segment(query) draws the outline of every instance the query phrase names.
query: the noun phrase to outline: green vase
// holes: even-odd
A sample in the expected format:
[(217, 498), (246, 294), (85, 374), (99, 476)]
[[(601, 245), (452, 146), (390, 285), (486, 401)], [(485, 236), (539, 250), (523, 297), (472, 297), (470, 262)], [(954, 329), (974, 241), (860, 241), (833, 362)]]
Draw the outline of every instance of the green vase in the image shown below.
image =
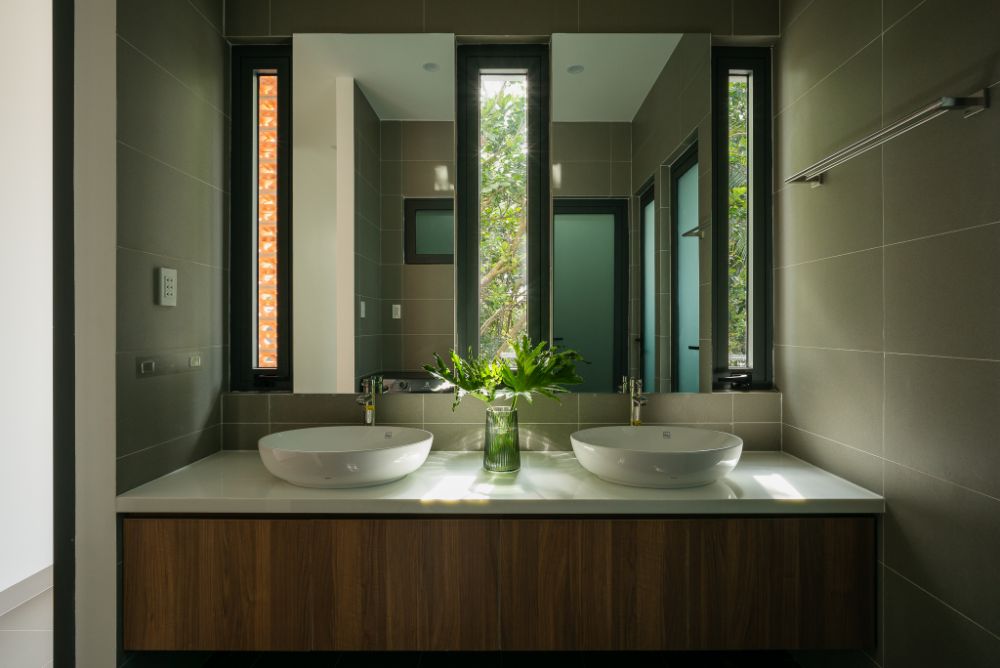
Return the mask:
[(487, 410), (485, 446), (484, 451), (484, 469), (491, 472), (514, 472), (520, 469), (518, 422), (517, 410), (508, 406), (488, 406)]

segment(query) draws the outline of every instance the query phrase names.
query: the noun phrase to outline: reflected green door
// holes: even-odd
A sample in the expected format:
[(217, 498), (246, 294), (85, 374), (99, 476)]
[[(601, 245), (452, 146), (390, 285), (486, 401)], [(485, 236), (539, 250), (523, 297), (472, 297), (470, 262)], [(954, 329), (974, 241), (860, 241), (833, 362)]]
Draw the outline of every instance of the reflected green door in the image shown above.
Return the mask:
[(614, 299), (615, 277), (615, 216), (608, 213), (574, 213), (554, 215), (553, 248), (553, 336), (555, 345), (571, 348), (581, 353), (589, 363), (577, 366), (584, 383), (571, 388), (581, 392), (611, 392), (615, 390), (614, 348), (615, 306)]
[(676, 240), (677, 283), (675, 290), (677, 322), (676, 327), (676, 342), (677, 376), (676, 387), (679, 392), (699, 392), (699, 236), (684, 237), (680, 234), (698, 226), (698, 171), (696, 163), (678, 177), (676, 210), (677, 222), (675, 228), (678, 232)]

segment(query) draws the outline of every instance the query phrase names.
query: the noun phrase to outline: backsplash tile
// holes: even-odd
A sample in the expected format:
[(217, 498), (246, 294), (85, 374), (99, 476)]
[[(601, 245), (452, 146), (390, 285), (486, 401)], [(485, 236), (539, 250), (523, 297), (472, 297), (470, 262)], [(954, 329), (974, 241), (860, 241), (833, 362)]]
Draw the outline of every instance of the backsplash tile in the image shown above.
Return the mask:
[[(686, 426), (734, 433), (745, 439), (746, 450), (779, 450), (781, 446), (780, 394), (773, 392), (688, 394), (651, 394), (642, 416), (646, 424)], [(331, 395), (230, 393), (223, 396), (223, 449), (255, 449), (259, 438), (267, 434), (290, 429), (329, 425), (363, 425), (363, 410), (354, 394)], [(522, 450), (571, 450), (570, 434), (583, 428), (628, 424), (630, 414), (629, 397), (617, 394), (570, 393), (561, 396), (559, 403), (539, 396), (533, 403), (520, 402), (518, 407)], [(453, 411), (453, 394), (417, 394), (398, 393), (382, 395), (376, 399), (376, 424), (422, 428), (434, 433), (434, 450), (482, 450), (486, 409), (484, 402), (468, 397)]]

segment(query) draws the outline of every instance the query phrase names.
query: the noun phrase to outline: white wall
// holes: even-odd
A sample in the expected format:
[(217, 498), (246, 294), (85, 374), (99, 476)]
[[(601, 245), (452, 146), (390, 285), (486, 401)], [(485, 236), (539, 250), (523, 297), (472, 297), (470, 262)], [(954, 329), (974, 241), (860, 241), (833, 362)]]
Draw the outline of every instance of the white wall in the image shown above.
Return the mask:
[(0, 336), (5, 382), (0, 393), (0, 530), (4, 547), (0, 551), (0, 592), (52, 564), (52, 93), (52, 15), (50, 3), (22, 0), (0, 2), (0, 25), (12, 26), (0, 41), (0, 61), (5, 62), (3, 102), (0, 106), (0, 127), (4, 128), (0, 180), (0, 223), (4, 250), (0, 297), (4, 315)]
[(116, 462), (116, 393), (115, 386), (116, 292), (116, 0), (78, 0), (75, 17), (74, 114), (74, 172), (76, 392), (76, 657), (78, 666), (109, 667), (116, 663), (116, 520), (115, 516)]
[(331, 70), (322, 47), (321, 35), (295, 35), (293, 40), (293, 208), (295, 219), (293, 242), (293, 285), (296, 306), (293, 311), (293, 365), (294, 391), (300, 393), (352, 392), (354, 388), (354, 212), (353, 78), (338, 76)]

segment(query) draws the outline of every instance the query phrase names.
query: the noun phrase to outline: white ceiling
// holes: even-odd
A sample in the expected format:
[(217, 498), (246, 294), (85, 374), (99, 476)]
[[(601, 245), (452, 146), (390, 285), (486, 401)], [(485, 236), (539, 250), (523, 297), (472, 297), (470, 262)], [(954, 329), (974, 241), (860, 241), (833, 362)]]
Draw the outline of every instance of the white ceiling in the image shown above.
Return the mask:
[[(681, 39), (682, 34), (552, 34), (552, 120), (564, 122), (596, 121), (613, 122), (631, 122), (645, 97)], [(574, 65), (582, 65), (584, 69), (578, 74), (570, 74), (566, 69)]]
[[(381, 120), (454, 120), (455, 106), (455, 40), (453, 34), (297, 34), (293, 42), (296, 68), (308, 61), (310, 70), (332, 81), (339, 76), (353, 76)], [(440, 67), (434, 72), (427, 72), (422, 66), (431, 61)]]

